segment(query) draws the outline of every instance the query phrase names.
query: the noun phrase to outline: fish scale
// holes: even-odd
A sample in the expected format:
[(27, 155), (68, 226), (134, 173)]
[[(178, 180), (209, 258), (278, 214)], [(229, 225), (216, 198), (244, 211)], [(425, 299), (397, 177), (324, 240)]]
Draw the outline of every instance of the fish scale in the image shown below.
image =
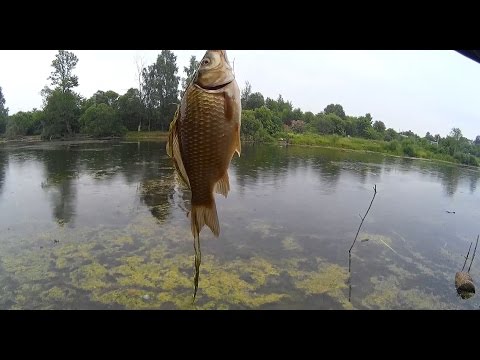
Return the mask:
[(173, 158), (174, 166), (180, 178), (191, 191), (191, 229), (194, 239), (195, 258), (194, 299), (198, 286), (201, 257), (199, 234), (204, 225), (208, 226), (216, 237), (220, 235), (220, 227), (213, 192), (220, 193), (226, 197), (230, 188), (228, 174), (228, 167), (235, 151), (240, 155), (241, 149), (240, 136), (241, 114), (241, 106), (239, 89), (225, 52), (220, 50), (208, 50), (192, 81), (188, 86), (170, 126), (169, 137), (166, 148), (168, 155)]
[(185, 139), (180, 146), (182, 158), (188, 158), (189, 162), (184, 162), (186, 172), (189, 178), (192, 192), (192, 205), (208, 205), (212, 200), (213, 187), (223, 174), (218, 171), (224, 168), (224, 154), (228, 147), (230, 140), (224, 133), (230, 131), (233, 124), (229, 124), (225, 121), (224, 98), (223, 94), (208, 93), (196, 87), (192, 87), (189, 96), (191, 96), (190, 100), (186, 105), (185, 117), (181, 117), (179, 123), (181, 138)]

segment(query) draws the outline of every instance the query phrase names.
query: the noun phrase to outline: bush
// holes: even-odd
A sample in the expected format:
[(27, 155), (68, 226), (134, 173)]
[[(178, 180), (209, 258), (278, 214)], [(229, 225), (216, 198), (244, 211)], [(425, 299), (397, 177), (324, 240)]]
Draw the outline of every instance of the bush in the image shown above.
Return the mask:
[(80, 119), (82, 130), (83, 133), (95, 136), (95, 137), (110, 136), (120, 136), (125, 134), (127, 130), (122, 124), (114, 109), (104, 103), (100, 103), (89, 107)]
[(416, 154), (413, 144), (409, 143), (410, 142), (406, 142), (402, 144), (402, 148), (403, 152), (406, 156), (413, 157), (417, 156), (416, 155)]

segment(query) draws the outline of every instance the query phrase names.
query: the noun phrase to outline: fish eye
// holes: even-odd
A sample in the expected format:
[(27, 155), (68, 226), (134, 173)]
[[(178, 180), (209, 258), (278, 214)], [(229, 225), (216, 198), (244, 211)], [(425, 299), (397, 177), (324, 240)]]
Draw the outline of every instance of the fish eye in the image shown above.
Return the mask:
[(210, 63), (210, 59), (206, 58), (203, 60), (202, 61), (202, 65), (208, 65)]

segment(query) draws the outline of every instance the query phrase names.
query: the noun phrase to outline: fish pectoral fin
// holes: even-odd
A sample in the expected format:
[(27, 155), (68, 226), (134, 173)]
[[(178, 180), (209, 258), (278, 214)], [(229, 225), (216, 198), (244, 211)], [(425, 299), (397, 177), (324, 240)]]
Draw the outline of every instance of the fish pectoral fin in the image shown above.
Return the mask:
[(218, 180), (214, 187), (214, 192), (222, 195), (226, 198), (230, 189), (228, 172), (226, 170), (225, 173), (219, 181)]
[(180, 112), (180, 107), (178, 104), (177, 109), (171, 122), (169, 128), (169, 135), (167, 141), (166, 147), (166, 151), (168, 156), (173, 158), (173, 137), (175, 132), (176, 134), (176, 128), (177, 120), (179, 116)]
[(169, 136), (166, 147), (167, 153), (173, 160), (176, 171), (182, 181), (186, 186), (190, 188), (189, 179), (185, 170), (180, 150), (180, 145), (179, 141), (177, 125), (177, 121), (180, 116), (180, 108), (177, 108), (177, 111), (175, 115), (174, 119), (170, 125)]
[(240, 124), (238, 124), (238, 126), (234, 135), (234, 146), (235, 151), (238, 155), (239, 157), (241, 154), (241, 148), (240, 131)]
[(210, 205), (192, 205), (191, 214), (191, 227), (192, 233), (194, 237), (198, 237), (200, 232), (205, 224), (208, 226), (216, 237), (218, 237), (220, 231), (218, 217), (215, 202), (213, 198)]

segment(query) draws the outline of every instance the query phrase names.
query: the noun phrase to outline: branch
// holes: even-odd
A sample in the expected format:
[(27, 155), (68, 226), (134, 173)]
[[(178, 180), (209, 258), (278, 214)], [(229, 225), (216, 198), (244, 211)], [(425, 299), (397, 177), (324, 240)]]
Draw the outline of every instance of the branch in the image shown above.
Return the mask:
[(471, 263), (469, 267), (467, 272), (469, 273), (471, 267), (473, 263), (474, 258), (476, 253), (476, 249), (478, 244), (478, 242), (480, 235), (477, 235), (476, 244), (472, 257)]
[(465, 257), (465, 261), (461, 271), (463, 272), (464, 268), (469, 257), (469, 252), (470, 254), (471, 247), (473, 243), (472, 241), (469, 247), (469, 251), (468, 249), (467, 256)]
[(361, 222), (358, 229), (354, 240), (349, 250), (349, 271), (350, 273), (351, 263), (351, 251), (356, 241), (361, 228), (365, 219), (369, 212), (374, 200), (377, 193), (376, 185), (374, 185), (373, 190), (374, 190), (374, 194), (371, 201), (369, 206), (364, 216), (360, 216), (361, 218)]

